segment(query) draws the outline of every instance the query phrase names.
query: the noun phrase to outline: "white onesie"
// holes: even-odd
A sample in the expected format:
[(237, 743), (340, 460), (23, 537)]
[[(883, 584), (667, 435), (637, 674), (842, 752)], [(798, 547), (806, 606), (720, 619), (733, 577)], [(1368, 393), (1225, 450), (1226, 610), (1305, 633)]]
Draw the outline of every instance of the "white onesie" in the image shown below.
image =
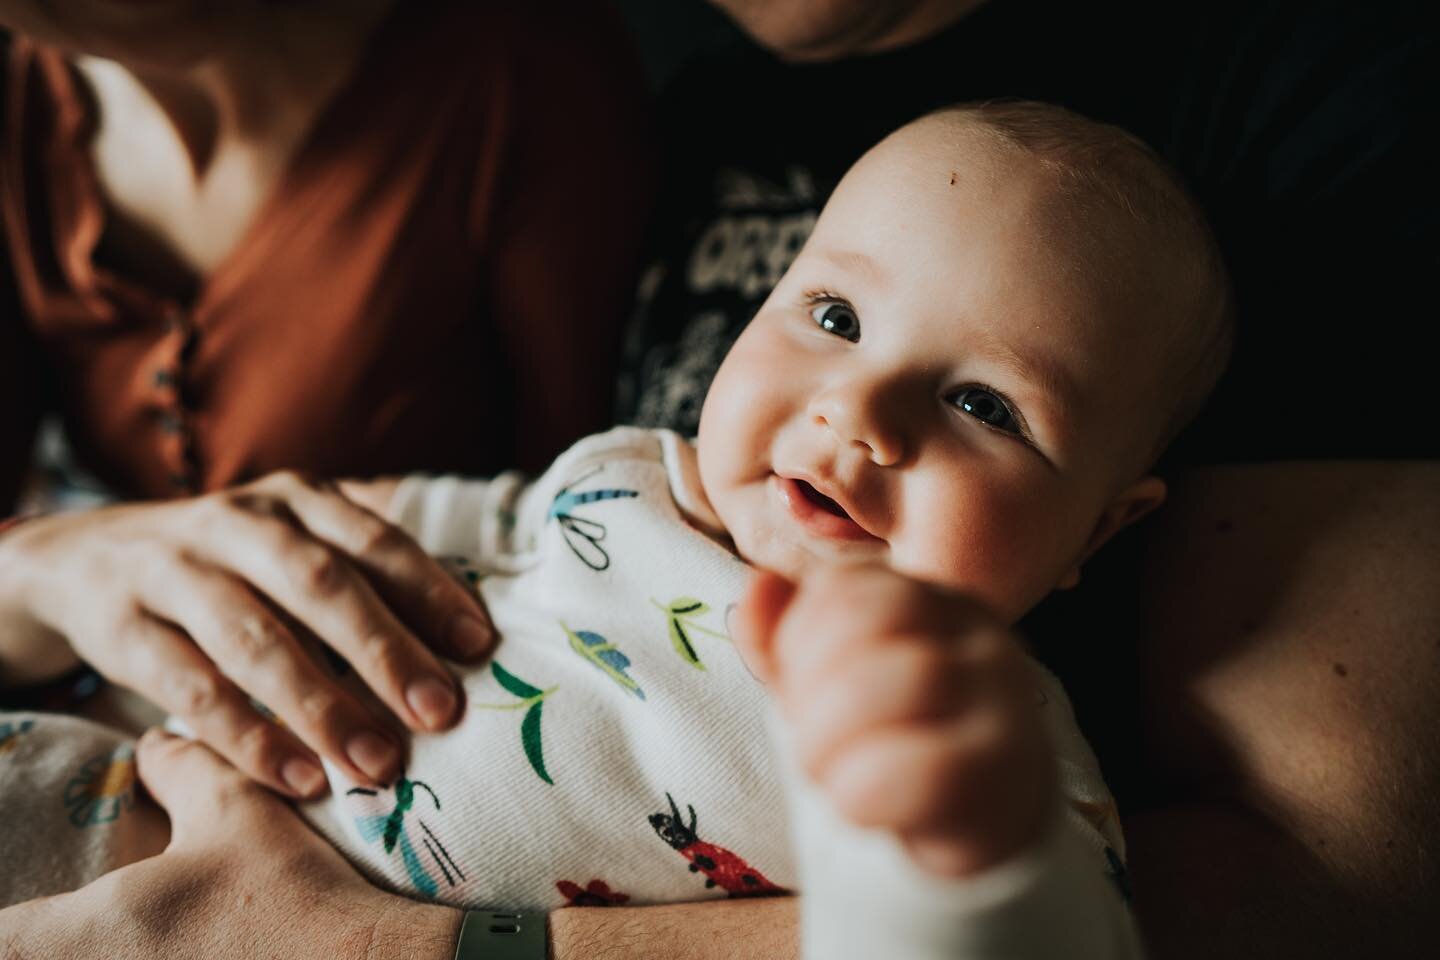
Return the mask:
[(650, 903), (803, 889), (807, 957), (839, 960), (845, 957), (1138, 956), (1123, 896), (1123, 844), (1113, 802), (1058, 681), (1036, 664), (1037, 709), (1045, 710), (1060, 765), (1065, 804), (1049, 839), (1025, 856), (963, 883), (941, 883), (920, 874), (887, 837), (849, 827), (785, 764), (767, 698), (730, 643), (730, 618), (749, 576), (700, 488), (695, 447), (675, 433), (622, 428), (578, 442), (532, 485), (509, 473), (489, 482), (410, 478), (396, 492), (390, 516), (433, 554), (450, 558), (475, 580), (503, 639), (491, 663), (462, 674), (469, 708), (457, 730), (417, 738), (399, 790), (357, 794), (332, 769), (333, 797), (306, 810), (323, 832), (375, 877), (397, 889), (455, 903), (544, 910), (572, 903)]

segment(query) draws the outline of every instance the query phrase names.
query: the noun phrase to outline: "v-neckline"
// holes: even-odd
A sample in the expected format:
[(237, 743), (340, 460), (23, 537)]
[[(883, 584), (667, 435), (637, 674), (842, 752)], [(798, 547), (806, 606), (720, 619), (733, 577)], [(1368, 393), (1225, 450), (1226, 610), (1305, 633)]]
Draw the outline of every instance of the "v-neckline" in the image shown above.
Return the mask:
[[(285, 164), (234, 245), (206, 274), (197, 274), (192, 300), (185, 302), (167, 292), (158, 294), (146, 283), (95, 260), (114, 212), (107, 201), (92, 151), (99, 109), (90, 82), (72, 62), (62, 61), (68, 89), (61, 93), (80, 107), (60, 135), (66, 138), (57, 152), (75, 157), (73, 235), (68, 239), (73, 248), (61, 261), (69, 286), (86, 301), (104, 300), (105, 289), (121, 289), (131, 298), (154, 304), (162, 314), (185, 313), (200, 323), (210, 307), (244, 279), (249, 261), (262, 254), (267, 241), (297, 205), (288, 202), (317, 157), (333, 147), (334, 137), (347, 129), (343, 120), (354, 102), (367, 102), (367, 88), (382, 71), (376, 63), (382, 49), (393, 46), (406, 32), (395, 28), (406, 19), (398, 15), (404, 4), (398, 0), (376, 21), (357, 54), (346, 77), (314, 115)], [(185, 258), (157, 239), (175, 261), (186, 265)], [(49, 190), (65, 189), (50, 177)]]

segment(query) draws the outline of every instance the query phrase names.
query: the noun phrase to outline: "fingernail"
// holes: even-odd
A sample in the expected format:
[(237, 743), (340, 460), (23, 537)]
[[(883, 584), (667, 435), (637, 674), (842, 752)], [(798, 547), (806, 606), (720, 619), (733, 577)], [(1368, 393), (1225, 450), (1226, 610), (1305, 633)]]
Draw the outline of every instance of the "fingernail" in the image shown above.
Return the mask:
[(372, 732), (363, 732), (351, 738), (346, 745), (346, 753), (352, 763), (377, 783), (387, 783), (393, 775), (395, 766), (398, 761), (398, 748), (386, 739)]
[(409, 705), (429, 729), (439, 729), (448, 723), (454, 715), (457, 703), (457, 698), (452, 685), (445, 681), (432, 677), (425, 677), (411, 684), (406, 691), (406, 698)]
[(460, 614), (452, 621), (449, 638), (452, 649), (468, 657), (477, 657), (484, 654), (490, 649), (493, 638), (493, 631), (489, 626), (470, 614)]
[(324, 785), (324, 775), (320, 768), (307, 759), (296, 757), (288, 760), (282, 765), (281, 772), (282, 779), (298, 796), (307, 797), (317, 794)]

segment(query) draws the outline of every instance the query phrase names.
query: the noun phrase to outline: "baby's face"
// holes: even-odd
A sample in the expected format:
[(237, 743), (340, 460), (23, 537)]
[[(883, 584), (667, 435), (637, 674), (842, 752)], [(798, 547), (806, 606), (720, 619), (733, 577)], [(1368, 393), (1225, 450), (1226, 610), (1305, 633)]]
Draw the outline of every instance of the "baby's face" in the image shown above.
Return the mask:
[(745, 559), (795, 577), (819, 561), (874, 559), (910, 575), (969, 591), (1012, 620), (1074, 574), (1085, 556), (1114, 530), (1164, 496), (1157, 480), (1135, 483), (1134, 438), (1144, 397), (1145, 337), (1134, 330), (1137, 311), (1114, 289), (1089, 281), (1057, 238), (1065, 233), (1039, 203), (1048, 188), (1045, 175), (976, 145), (972, 162), (957, 164), (953, 137), (940, 148), (923, 131), (880, 145), (856, 165), (827, 205), (805, 249), (732, 349), (711, 387), (699, 428), (701, 482)]

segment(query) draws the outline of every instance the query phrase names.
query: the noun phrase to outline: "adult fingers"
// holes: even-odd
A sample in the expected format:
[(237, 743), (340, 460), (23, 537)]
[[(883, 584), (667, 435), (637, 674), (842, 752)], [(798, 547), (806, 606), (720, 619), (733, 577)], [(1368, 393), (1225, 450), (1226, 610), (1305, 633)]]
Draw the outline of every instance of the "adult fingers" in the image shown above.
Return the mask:
[[(311, 749), (331, 760), (353, 779), (370, 784), (389, 783), (400, 771), (401, 749), (386, 729), (310, 659), (278, 617), (246, 585), (228, 573), (192, 561), (177, 565), (162, 577), (167, 589), (159, 589), (153, 580), (142, 587), (141, 601), (152, 614), (182, 627), (225, 677), (262, 703)], [(261, 728), (244, 731), (249, 740), (232, 738), (225, 716), (209, 717), (216, 701), (203, 686), (184, 717), (206, 732), (206, 739), (249, 772), (281, 763), (276, 752), (277, 740)]]
[(308, 482), (294, 473), (281, 473), (259, 483), (256, 489), (271, 490), (282, 497), (308, 531), (341, 549), (364, 572), (388, 604), (427, 642), (435, 643), (441, 651), (457, 660), (472, 661), (489, 653), (495, 642), (496, 633), (479, 595), (461, 584), (402, 531), (341, 493), (333, 484)]
[(192, 548), (213, 565), (230, 570), (257, 589), (345, 659), (387, 708), (414, 730), (438, 730), (452, 724), (458, 715), (461, 695), (458, 684), (434, 655), (399, 621), (345, 554), (312, 534), (292, 516), (287, 503), (251, 493), (237, 492), (208, 502), (193, 537)]
[(289, 731), (259, 715), (245, 695), (178, 629), (142, 613), (120, 628), (126, 652), (125, 683), (141, 690), (166, 711), (184, 720), (198, 737), (214, 746), (227, 760), (250, 778), (296, 798), (318, 796), (327, 786), (317, 758)]
[(796, 584), (779, 574), (765, 570), (757, 570), (752, 576), (736, 612), (734, 639), (737, 649), (750, 672), (762, 683), (771, 684), (776, 676), (773, 655), (773, 632), (795, 592)]

